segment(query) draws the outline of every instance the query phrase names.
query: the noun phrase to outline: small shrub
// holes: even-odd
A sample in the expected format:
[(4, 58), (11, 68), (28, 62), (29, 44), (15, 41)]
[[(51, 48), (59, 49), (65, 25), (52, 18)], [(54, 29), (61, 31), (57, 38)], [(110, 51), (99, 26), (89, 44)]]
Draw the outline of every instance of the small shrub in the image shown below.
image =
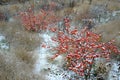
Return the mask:
[(20, 14), (22, 23), (26, 30), (27, 29), (29, 31), (39, 31), (49, 29), (48, 26), (50, 24), (55, 24), (55, 23), (58, 19), (52, 11), (48, 11), (42, 10), (38, 13), (40, 14), (35, 15), (33, 10), (31, 9), (33, 8), (28, 8), (30, 9), (26, 12), (23, 12)]
[(79, 31), (76, 29), (71, 30), (70, 27), (71, 27), (69, 21), (65, 22), (65, 30), (66, 30), (65, 32), (59, 31), (58, 33), (55, 42), (56, 40), (59, 44), (59, 46), (54, 50), (57, 50), (57, 53), (51, 58), (54, 59), (60, 55), (65, 54), (66, 54), (65, 59), (67, 63), (66, 65), (68, 68), (69, 69), (75, 72), (81, 76), (85, 76), (85, 80), (89, 80), (88, 79), (91, 73), (91, 68), (92, 70), (93, 64), (96, 62), (94, 62), (96, 58), (105, 58), (106, 60), (110, 60), (110, 54), (114, 52), (115, 53), (119, 54), (120, 52), (117, 47), (113, 44), (114, 42), (114, 40), (112, 40), (108, 42), (104, 43), (105, 42), (101, 42), (101, 35), (99, 34), (97, 34), (91, 31), (86, 28), (81, 30), (82, 31)]

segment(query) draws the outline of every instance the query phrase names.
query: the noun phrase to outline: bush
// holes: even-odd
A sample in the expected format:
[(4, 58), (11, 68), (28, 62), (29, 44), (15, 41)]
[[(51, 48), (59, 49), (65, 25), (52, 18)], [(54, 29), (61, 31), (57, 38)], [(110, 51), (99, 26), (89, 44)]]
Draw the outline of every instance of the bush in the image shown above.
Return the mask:
[(49, 24), (55, 24), (58, 20), (58, 19), (53, 12), (54, 11), (48, 11), (42, 10), (36, 15), (35, 16), (34, 12), (32, 8), (29, 8), (28, 11), (25, 12), (21, 12), (20, 15), (22, 23), (26, 30), (31, 31), (35, 31), (36, 32), (48, 29), (50, 28), (48, 28)]
[(99, 34), (97, 34), (91, 31), (86, 28), (81, 30), (82, 31), (79, 31), (76, 29), (71, 30), (71, 26), (70, 25), (69, 20), (65, 20), (65, 30), (64, 32), (60, 31), (58, 32), (55, 42), (56, 40), (59, 44), (59, 46), (54, 50), (57, 50), (57, 53), (51, 58), (54, 59), (60, 55), (65, 54), (66, 54), (65, 59), (67, 63), (66, 65), (68, 68), (69, 69), (75, 72), (81, 76), (85, 76), (85, 80), (88, 80), (89, 76), (90, 76), (93, 65), (94, 63), (95, 65), (95, 59), (100, 58), (105, 58), (106, 60), (110, 60), (110, 54), (114, 53), (112, 52), (119, 54), (120, 52), (117, 47), (113, 44), (114, 42), (114, 40), (109, 41), (105, 43), (103, 42), (101, 42), (101, 35)]

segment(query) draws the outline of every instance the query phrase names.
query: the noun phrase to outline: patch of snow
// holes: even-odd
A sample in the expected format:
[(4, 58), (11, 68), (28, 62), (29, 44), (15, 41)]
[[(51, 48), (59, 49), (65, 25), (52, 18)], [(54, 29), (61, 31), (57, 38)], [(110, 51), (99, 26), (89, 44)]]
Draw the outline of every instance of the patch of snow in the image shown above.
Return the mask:
[(0, 48), (3, 49), (9, 49), (9, 46), (5, 44), (0, 43)]
[[(53, 65), (48, 75), (47, 74), (48, 80), (70, 80), (71, 76), (75, 75), (75, 73), (74, 72), (66, 71), (65, 71), (59, 67), (58, 67), (54, 65)], [(75, 80), (75, 79), (74, 78), (74, 80)]]
[(109, 73), (108, 80), (120, 80), (120, 76), (118, 68), (119, 68), (118, 64), (115, 62), (113, 62), (112, 67)]
[[(49, 55), (43, 52), (45, 51), (45, 52), (47, 51), (43, 49), (39, 50), (41, 51), (38, 55), (39, 58), (38, 59), (35, 65), (35, 67), (34, 72), (39, 74), (41, 70), (46, 69), (49, 67), (49, 62), (48, 64), (47, 58)], [(41, 52), (42, 52), (42, 53), (41, 54)]]
[(9, 22), (14, 22), (15, 20), (15, 19), (11, 17), (10, 19), (9, 17)]
[(0, 49), (9, 49), (9, 45), (8, 47), (6, 40), (5, 42), (5, 36), (1, 35), (0, 36)]
[(118, 11), (113, 11), (112, 16), (117, 16), (115, 15), (120, 14), (120, 10)]
[(58, 44), (51, 39), (54, 35), (55, 37), (55, 34), (49, 33), (43, 33), (45, 34), (40, 34), (40, 38), (41, 36), (43, 38), (43, 42), (47, 44), (46, 45), (53, 47), (58, 46), (56, 45)]
[(5, 37), (2, 35), (0, 35), (0, 41), (5, 40)]

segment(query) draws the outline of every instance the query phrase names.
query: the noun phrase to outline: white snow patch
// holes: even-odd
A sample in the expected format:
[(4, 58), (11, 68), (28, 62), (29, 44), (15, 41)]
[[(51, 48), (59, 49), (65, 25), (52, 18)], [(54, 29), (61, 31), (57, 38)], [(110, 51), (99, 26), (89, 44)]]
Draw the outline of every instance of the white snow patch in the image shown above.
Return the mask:
[(108, 80), (120, 80), (120, 73), (118, 69), (119, 67), (117, 63), (115, 61), (112, 65), (112, 67), (109, 73)]
[(8, 47), (7, 42), (5, 42), (5, 36), (1, 35), (0, 36), (0, 48), (3, 49), (9, 49), (9, 45)]
[(0, 41), (5, 40), (5, 37), (2, 35), (0, 35)]

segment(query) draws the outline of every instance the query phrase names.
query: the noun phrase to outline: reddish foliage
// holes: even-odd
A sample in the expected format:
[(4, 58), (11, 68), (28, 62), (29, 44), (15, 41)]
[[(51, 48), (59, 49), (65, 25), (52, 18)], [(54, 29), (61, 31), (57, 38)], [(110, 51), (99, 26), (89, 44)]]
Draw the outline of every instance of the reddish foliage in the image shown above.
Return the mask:
[(71, 31), (71, 33), (72, 35), (76, 35), (78, 31), (76, 28), (75, 30)]
[(56, 21), (57, 23), (58, 19), (52, 11), (39, 10), (41, 11), (39, 13), (35, 15), (33, 10), (31, 9), (33, 8), (29, 8), (29, 10), (25, 12), (21, 12), (20, 14), (22, 23), (27, 30), (32, 31), (30, 30), (35, 31), (44, 30), (49, 29), (48, 26), (49, 25), (54, 23), (54, 25)]
[(49, 28), (50, 31), (55, 32), (57, 31), (57, 28), (55, 27), (51, 27), (53, 28)]
[[(68, 30), (70, 31), (67, 34), (63, 32), (62, 31), (58, 32), (58, 34), (57, 38), (54, 38), (54, 41), (57, 41), (59, 44), (60, 45), (56, 48), (57, 52), (52, 58), (53, 59), (54, 59), (58, 56), (62, 54), (67, 54), (66, 58), (65, 58), (67, 62), (67, 67), (71, 70), (82, 76), (86, 74), (90, 74), (92, 64), (94, 64), (94, 60), (97, 58), (104, 58), (108, 60), (111, 58), (109, 57), (111, 53), (120, 53), (120, 52), (117, 48), (117, 47), (113, 45), (113, 42), (115, 41), (110, 41), (106, 43), (104, 43), (100, 41), (101, 39), (101, 35), (99, 34), (97, 34), (91, 31), (86, 28), (85, 28), (80, 31), (79, 31), (76, 29), (75, 29), (71, 31), (69, 26)], [(69, 23), (68, 21), (67, 23)]]

